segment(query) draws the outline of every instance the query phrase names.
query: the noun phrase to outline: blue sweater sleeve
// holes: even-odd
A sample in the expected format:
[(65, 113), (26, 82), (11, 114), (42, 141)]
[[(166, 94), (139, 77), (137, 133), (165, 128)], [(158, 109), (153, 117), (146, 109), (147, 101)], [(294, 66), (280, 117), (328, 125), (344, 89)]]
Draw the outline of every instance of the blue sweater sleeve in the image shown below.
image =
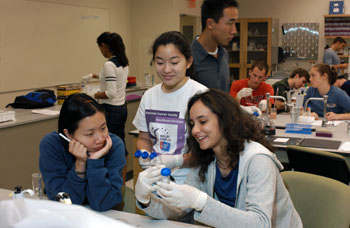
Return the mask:
[(88, 159), (87, 164), (87, 171), (86, 175), (87, 181), (87, 198), (92, 209), (99, 211), (103, 211), (111, 209), (114, 206), (122, 201), (122, 196), (121, 189), (123, 182), (122, 174), (122, 170), (126, 163), (125, 152), (125, 148), (124, 144), (121, 139), (117, 136), (111, 134), (112, 146), (108, 154), (104, 157), (100, 159)]
[(74, 162), (74, 158), (68, 151), (63, 144), (59, 137), (57, 133), (53, 132), (45, 136), (42, 140), (39, 147), (40, 151), (39, 165), (43, 178), (45, 184), (46, 194), (50, 200), (55, 200), (55, 197), (58, 192), (65, 192), (69, 193), (71, 199), (74, 204), (82, 204), (86, 196), (85, 189), (87, 184), (87, 180), (79, 177), (75, 172)]

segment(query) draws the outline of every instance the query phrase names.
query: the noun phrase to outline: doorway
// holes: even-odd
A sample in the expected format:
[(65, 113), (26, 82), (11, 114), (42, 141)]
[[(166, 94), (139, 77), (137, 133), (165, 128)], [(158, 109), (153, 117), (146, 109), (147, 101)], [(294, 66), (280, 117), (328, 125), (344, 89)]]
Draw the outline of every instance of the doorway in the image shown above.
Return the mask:
[(198, 16), (194, 16), (185, 14), (181, 14), (180, 17), (180, 31), (186, 38), (191, 44), (192, 42), (196, 36), (200, 34), (200, 17)]

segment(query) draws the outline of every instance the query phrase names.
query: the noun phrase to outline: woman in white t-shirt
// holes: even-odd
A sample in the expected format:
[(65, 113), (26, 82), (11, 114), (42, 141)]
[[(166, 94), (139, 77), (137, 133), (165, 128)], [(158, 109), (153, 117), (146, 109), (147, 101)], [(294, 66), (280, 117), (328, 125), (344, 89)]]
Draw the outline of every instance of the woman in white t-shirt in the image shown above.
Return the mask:
[[(110, 132), (120, 137), (125, 145), (125, 123), (127, 119), (127, 108), (125, 94), (127, 79), (129, 71), (129, 63), (125, 51), (125, 46), (120, 35), (116, 33), (104, 32), (97, 39), (97, 43), (102, 55), (108, 59), (104, 64), (100, 74), (93, 74), (92, 77), (100, 80), (100, 91), (92, 95), (94, 98), (99, 99), (106, 112), (107, 125)], [(126, 166), (123, 171), (123, 176), (125, 181)], [(128, 154), (125, 148), (125, 156)]]
[[(196, 93), (207, 89), (206, 87), (186, 76), (186, 72), (191, 66), (193, 62), (190, 45), (186, 39), (180, 32), (174, 31), (162, 33), (154, 42), (152, 49), (153, 59), (158, 76), (163, 82), (146, 91), (142, 98), (139, 108), (133, 122), (136, 128), (140, 131), (136, 145), (137, 149), (150, 152), (154, 151), (158, 154), (157, 161), (172, 169), (172, 175), (175, 179), (177, 183), (183, 183), (189, 170), (185, 168), (172, 168), (185, 166), (187, 161), (186, 156), (183, 156), (187, 150), (186, 147), (186, 124), (184, 119), (188, 101)], [(143, 162), (140, 158), (140, 165), (146, 167), (153, 164), (150, 162)]]

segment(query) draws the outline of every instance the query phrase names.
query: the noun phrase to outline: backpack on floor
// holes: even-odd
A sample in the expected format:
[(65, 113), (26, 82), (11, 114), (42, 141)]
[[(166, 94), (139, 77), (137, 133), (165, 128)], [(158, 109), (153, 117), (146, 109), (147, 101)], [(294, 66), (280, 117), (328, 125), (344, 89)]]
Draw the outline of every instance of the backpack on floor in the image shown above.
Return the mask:
[(46, 89), (40, 89), (29, 93), (25, 95), (19, 96), (16, 97), (14, 103), (11, 103), (5, 106), (7, 107), (12, 106), (10, 107), (17, 108), (29, 109), (42, 108), (48, 107), (54, 105), (56, 101), (56, 97), (54, 93), (54, 91)]

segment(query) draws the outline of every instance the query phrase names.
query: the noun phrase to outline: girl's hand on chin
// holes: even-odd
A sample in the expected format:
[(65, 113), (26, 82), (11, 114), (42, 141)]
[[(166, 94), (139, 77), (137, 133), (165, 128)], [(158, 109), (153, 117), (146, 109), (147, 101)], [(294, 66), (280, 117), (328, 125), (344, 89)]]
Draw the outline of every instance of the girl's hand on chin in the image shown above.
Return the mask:
[(69, 148), (68, 149), (71, 154), (78, 160), (83, 161), (81, 162), (86, 162), (87, 158), (87, 148), (82, 144), (78, 141), (74, 139), (72, 139), (69, 144)]
[(112, 141), (109, 135), (108, 135), (106, 139), (106, 141), (104, 147), (98, 151), (92, 153), (88, 152), (89, 158), (90, 159), (98, 159), (102, 157), (107, 154), (108, 154), (109, 151), (112, 145)]

